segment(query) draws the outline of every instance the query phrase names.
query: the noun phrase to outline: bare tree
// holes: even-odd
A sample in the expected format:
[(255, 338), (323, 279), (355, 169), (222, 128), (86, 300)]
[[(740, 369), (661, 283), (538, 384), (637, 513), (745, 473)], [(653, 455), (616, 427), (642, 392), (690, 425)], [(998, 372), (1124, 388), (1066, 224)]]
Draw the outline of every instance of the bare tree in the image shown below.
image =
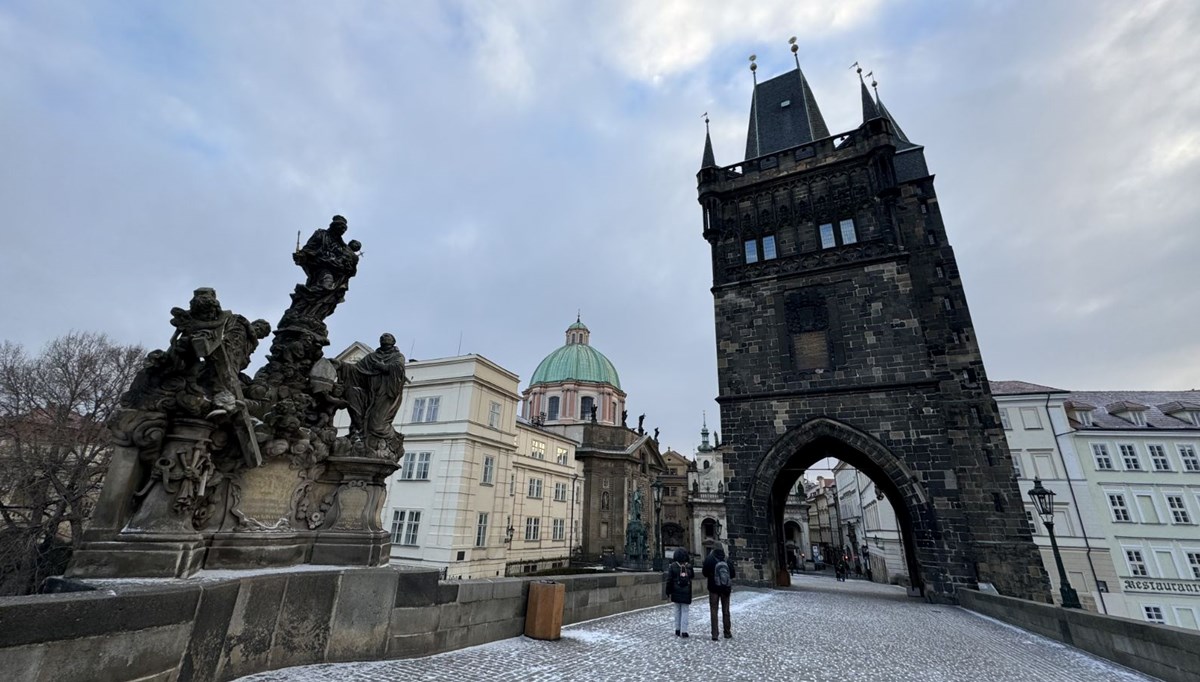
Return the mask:
[(72, 540), (80, 537), (108, 466), (111, 452), (106, 422), (119, 405), (120, 395), (130, 384), (146, 352), (141, 347), (116, 345), (101, 333), (72, 332), (49, 343), (37, 357), (28, 356), (22, 346), (5, 341), (0, 346), (0, 596), (34, 592), (46, 576), (62, 573)]

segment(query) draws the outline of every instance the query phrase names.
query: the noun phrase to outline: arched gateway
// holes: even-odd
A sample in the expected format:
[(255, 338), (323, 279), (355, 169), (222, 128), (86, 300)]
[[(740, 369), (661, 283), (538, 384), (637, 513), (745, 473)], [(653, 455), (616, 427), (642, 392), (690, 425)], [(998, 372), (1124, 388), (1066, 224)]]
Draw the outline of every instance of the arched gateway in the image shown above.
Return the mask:
[(740, 579), (768, 583), (787, 576), (783, 510), (788, 491), (804, 469), (824, 457), (838, 457), (867, 474), (890, 499), (901, 527), (911, 579), (931, 599), (953, 599), (955, 587), (991, 583), (1003, 594), (1045, 600), (1050, 588), (1031, 534), (974, 334), (954, 254), (948, 241), (922, 147), (910, 142), (882, 103), (862, 85), (863, 123), (853, 131), (830, 136), (808, 82), (798, 69), (755, 85), (744, 163), (719, 168), (707, 137), (698, 183), (705, 238), (711, 245), (724, 466), (727, 473), (727, 536)]

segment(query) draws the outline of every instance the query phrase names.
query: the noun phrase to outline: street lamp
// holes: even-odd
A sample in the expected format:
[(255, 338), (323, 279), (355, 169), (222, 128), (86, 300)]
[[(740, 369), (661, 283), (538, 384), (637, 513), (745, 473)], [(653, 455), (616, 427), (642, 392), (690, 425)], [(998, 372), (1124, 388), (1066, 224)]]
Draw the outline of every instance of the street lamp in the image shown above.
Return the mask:
[(511, 518), (505, 531), (505, 543), (511, 543), (514, 535), (514, 528), (511, 523)]
[(655, 510), (656, 534), (656, 552), (653, 561), (653, 571), (662, 571), (663, 554), (661, 513), (663, 490), (664, 486), (659, 478), (651, 485)]
[(1062, 607), (1067, 608), (1082, 608), (1077, 593), (1071, 586), (1064, 567), (1057, 544), (1053, 528), (1053, 500), (1055, 493), (1043, 487), (1039, 478), (1035, 478), (1034, 488), (1029, 491), (1029, 495), (1048, 532), (1053, 552), (1060, 578), (1060, 589), (1062, 597)]

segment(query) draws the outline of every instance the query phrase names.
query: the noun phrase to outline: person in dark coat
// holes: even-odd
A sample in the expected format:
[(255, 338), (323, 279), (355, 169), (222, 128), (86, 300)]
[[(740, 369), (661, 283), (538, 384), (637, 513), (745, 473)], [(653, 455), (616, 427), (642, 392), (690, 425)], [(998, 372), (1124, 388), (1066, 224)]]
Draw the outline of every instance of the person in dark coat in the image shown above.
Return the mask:
[[(735, 576), (734, 562), (728, 561), (723, 546), (716, 544), (705, 560), (702, 569), (702, 573), (707, 579), (707, 587), (709, 595), (711, 634), (713, 642), (718, 639), (718, 609), (722, 615), (722, 622), (725, 638), (732, 638), (731, 629), (730, 604), (731, 585), (721, 584), (732, 580)], [(724, 561), (726, 577), (718, 565)]]
[(692, 580), (695, 572), (690, 564), (690, 555), (685, 549), (677, 548), (673, 554), (673, 560), (669, 567), (667, 577), (669, 598), (673, 602), (675, 619), (675, 635), (685, 638), (689, 637), (688, 630), (688, 614), (692, 598)]

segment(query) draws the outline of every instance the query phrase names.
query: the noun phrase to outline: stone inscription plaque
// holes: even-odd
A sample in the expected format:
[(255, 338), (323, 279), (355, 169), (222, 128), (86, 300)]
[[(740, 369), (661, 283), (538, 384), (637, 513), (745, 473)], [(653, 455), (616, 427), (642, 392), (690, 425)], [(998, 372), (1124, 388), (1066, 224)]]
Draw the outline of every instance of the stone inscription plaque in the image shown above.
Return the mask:
[(240, 483), (240, 498), (237, 509), (243, 517), (241, 524), (245, 530), (287, 530), (291, 527), (289, 521), (294, 493), (300, 481), (295, 471), (289, 469), (285, 463), (272, 462), (264, 466), (246, 470), (242, 473)]
[(368, 493), (364, 487), (355, 487), (343, 486), (338, 494), (338, 503), (339, 507), (338, 516), (334, 528), (340, 530), (359, 530), (364, 529), (363, 517), (368, 503), (369, 497)]

